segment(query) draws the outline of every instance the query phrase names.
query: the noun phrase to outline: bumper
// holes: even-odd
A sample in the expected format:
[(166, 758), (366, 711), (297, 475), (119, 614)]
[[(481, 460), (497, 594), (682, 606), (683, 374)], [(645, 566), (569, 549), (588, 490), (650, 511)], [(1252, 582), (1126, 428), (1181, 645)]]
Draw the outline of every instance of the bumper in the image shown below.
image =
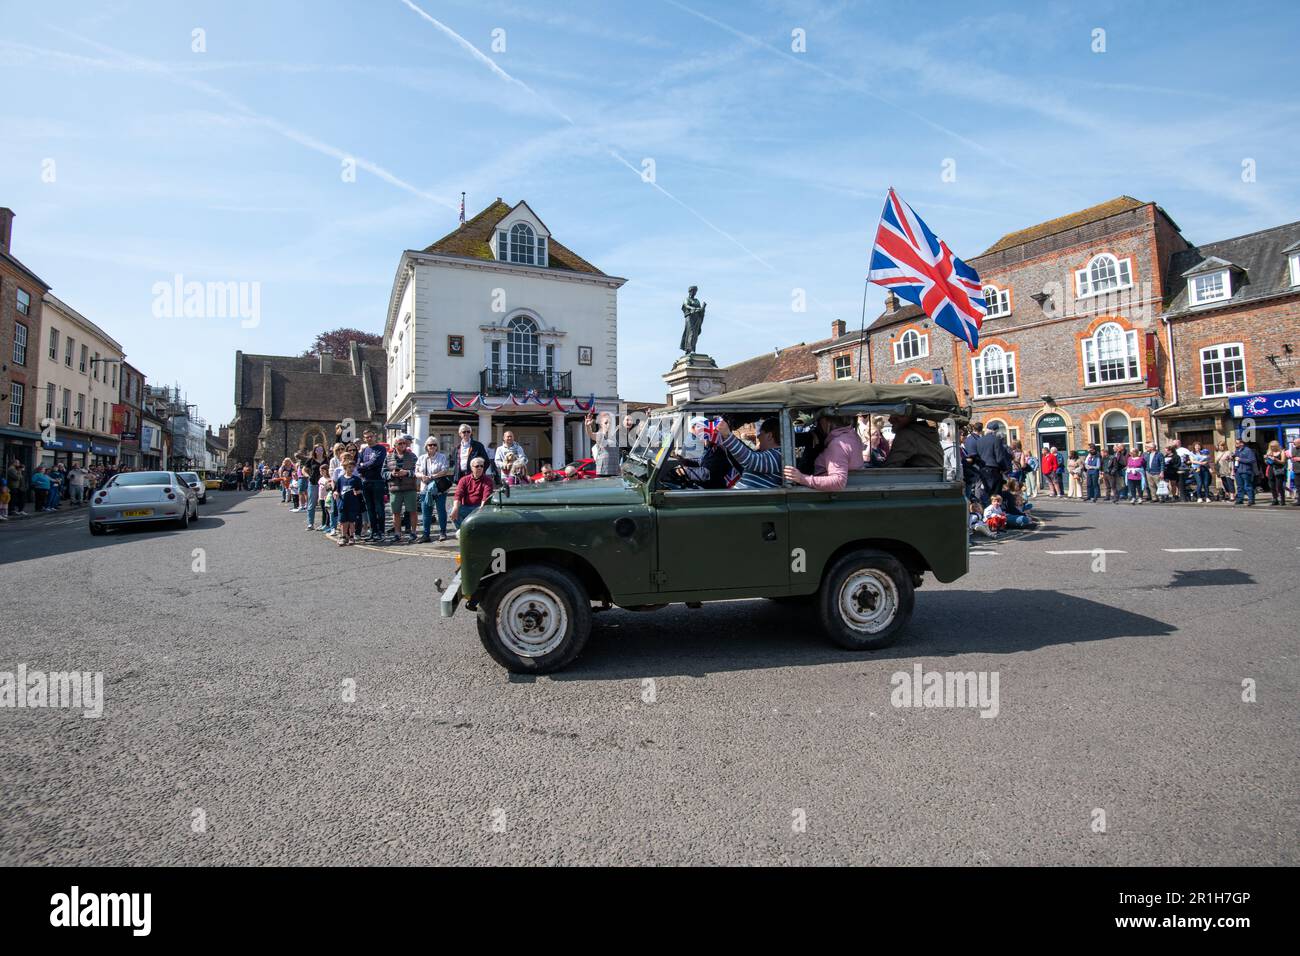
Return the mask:
[(140, 509), (107, 508), (92, 505), (89, 512), (89, 520), (97, 524), (107, 525), (154, 522), (173, 520), (179, 518), (182, 513), (181, 506), (170, 506), (166, 509), (153, 505), (152, 514), (145, 516), (126, 516), (121, 513), (125, 510), (144, 510)]
[(440, 604), (442, 617), (449, 618), (453, 616), (461, 598), (461, 573), (457, 571), (448, 587), (443, 591)]

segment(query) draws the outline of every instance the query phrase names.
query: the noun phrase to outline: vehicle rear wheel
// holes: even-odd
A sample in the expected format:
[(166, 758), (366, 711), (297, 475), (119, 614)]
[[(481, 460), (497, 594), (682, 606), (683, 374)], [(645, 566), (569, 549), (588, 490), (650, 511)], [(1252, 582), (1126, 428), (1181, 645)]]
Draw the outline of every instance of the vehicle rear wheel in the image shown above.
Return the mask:
[(847, 554), (833, 565), (825, 575), (818, 596), (818, 613), (827, 635), (838, 645), (850, 650), (877, 650), (894, 643), (912, 616), (915, 598), (911, 575), (895, 557), (882, 551), (864, 549)]
[(98, 523), (91, 521), (93, 522), (89, 522), (89, 530), (91, 534), (96, 536), (106, 534), (106, 527), (102, 524)]
[(591, 616), (589, 599), (580, 581), (568, 571), (544, 565), (528, 565), (508, 572), (492, 584), (478, 609), (477, 624), (481, 642), (491, 657), (511, 672), (539, 674), (551, 672), (566, 666), (580, 655), (590, 634)]
[(178, 527), (183, 530), (188, 528), (189, 520), (189, 507), (187, 502), (184, 507), (181, 516), (176, 519)]

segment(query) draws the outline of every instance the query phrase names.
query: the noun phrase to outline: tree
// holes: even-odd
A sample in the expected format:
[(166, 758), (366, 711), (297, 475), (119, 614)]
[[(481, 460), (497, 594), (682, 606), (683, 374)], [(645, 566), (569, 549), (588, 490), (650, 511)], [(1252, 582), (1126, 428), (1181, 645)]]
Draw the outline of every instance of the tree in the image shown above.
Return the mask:
[(340, 328), (331, 331), (319, 333), (310, 348), (304, 352), (304, 356), (317, 356), (323, 353), (345, 359), (349, 354), (349, 342), (355, 340), (360, 345), (383, 346), (382, 335), (365, 332), (350, 328)]

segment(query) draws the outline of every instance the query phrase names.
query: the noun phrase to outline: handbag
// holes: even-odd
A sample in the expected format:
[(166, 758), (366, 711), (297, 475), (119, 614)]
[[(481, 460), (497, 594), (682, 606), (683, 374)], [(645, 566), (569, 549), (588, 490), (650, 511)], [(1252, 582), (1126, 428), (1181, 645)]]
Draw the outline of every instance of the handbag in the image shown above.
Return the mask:
[(453, 483), (453, 478), (449, 475), (443, 475), (434, 479), (434, 484), (438, 493), (444, 493), (452, 487)]

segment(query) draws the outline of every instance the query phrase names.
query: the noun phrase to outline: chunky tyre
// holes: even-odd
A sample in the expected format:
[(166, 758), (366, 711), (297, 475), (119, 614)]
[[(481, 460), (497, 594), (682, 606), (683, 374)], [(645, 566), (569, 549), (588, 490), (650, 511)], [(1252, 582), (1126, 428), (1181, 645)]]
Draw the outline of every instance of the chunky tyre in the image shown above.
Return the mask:
[(91, 535), (99, 536), (106, 533), (105, 525), (93, 522), (89, 522), (89, 530)]
[(563, 668), (579, 656), (589, 637), (591, 626), (590, 602), (581, 582), (566, 570), (544, 565), (527, 565), (508, 572), (492, 582), (477, 611), (477, 626), (481, 642), (491, 657), (508, 670), (517, 673), (543, 674)]
[(865, 549), (846, 554), (826, 572), (817, 597), (818, 612), (824, 629), (832, 641), (849, 650), (874, 650), (883, 648), (895, 642), (910, 619), (914, 608), (914, 590), (910, 573), (895, 557), (885, 552)]

